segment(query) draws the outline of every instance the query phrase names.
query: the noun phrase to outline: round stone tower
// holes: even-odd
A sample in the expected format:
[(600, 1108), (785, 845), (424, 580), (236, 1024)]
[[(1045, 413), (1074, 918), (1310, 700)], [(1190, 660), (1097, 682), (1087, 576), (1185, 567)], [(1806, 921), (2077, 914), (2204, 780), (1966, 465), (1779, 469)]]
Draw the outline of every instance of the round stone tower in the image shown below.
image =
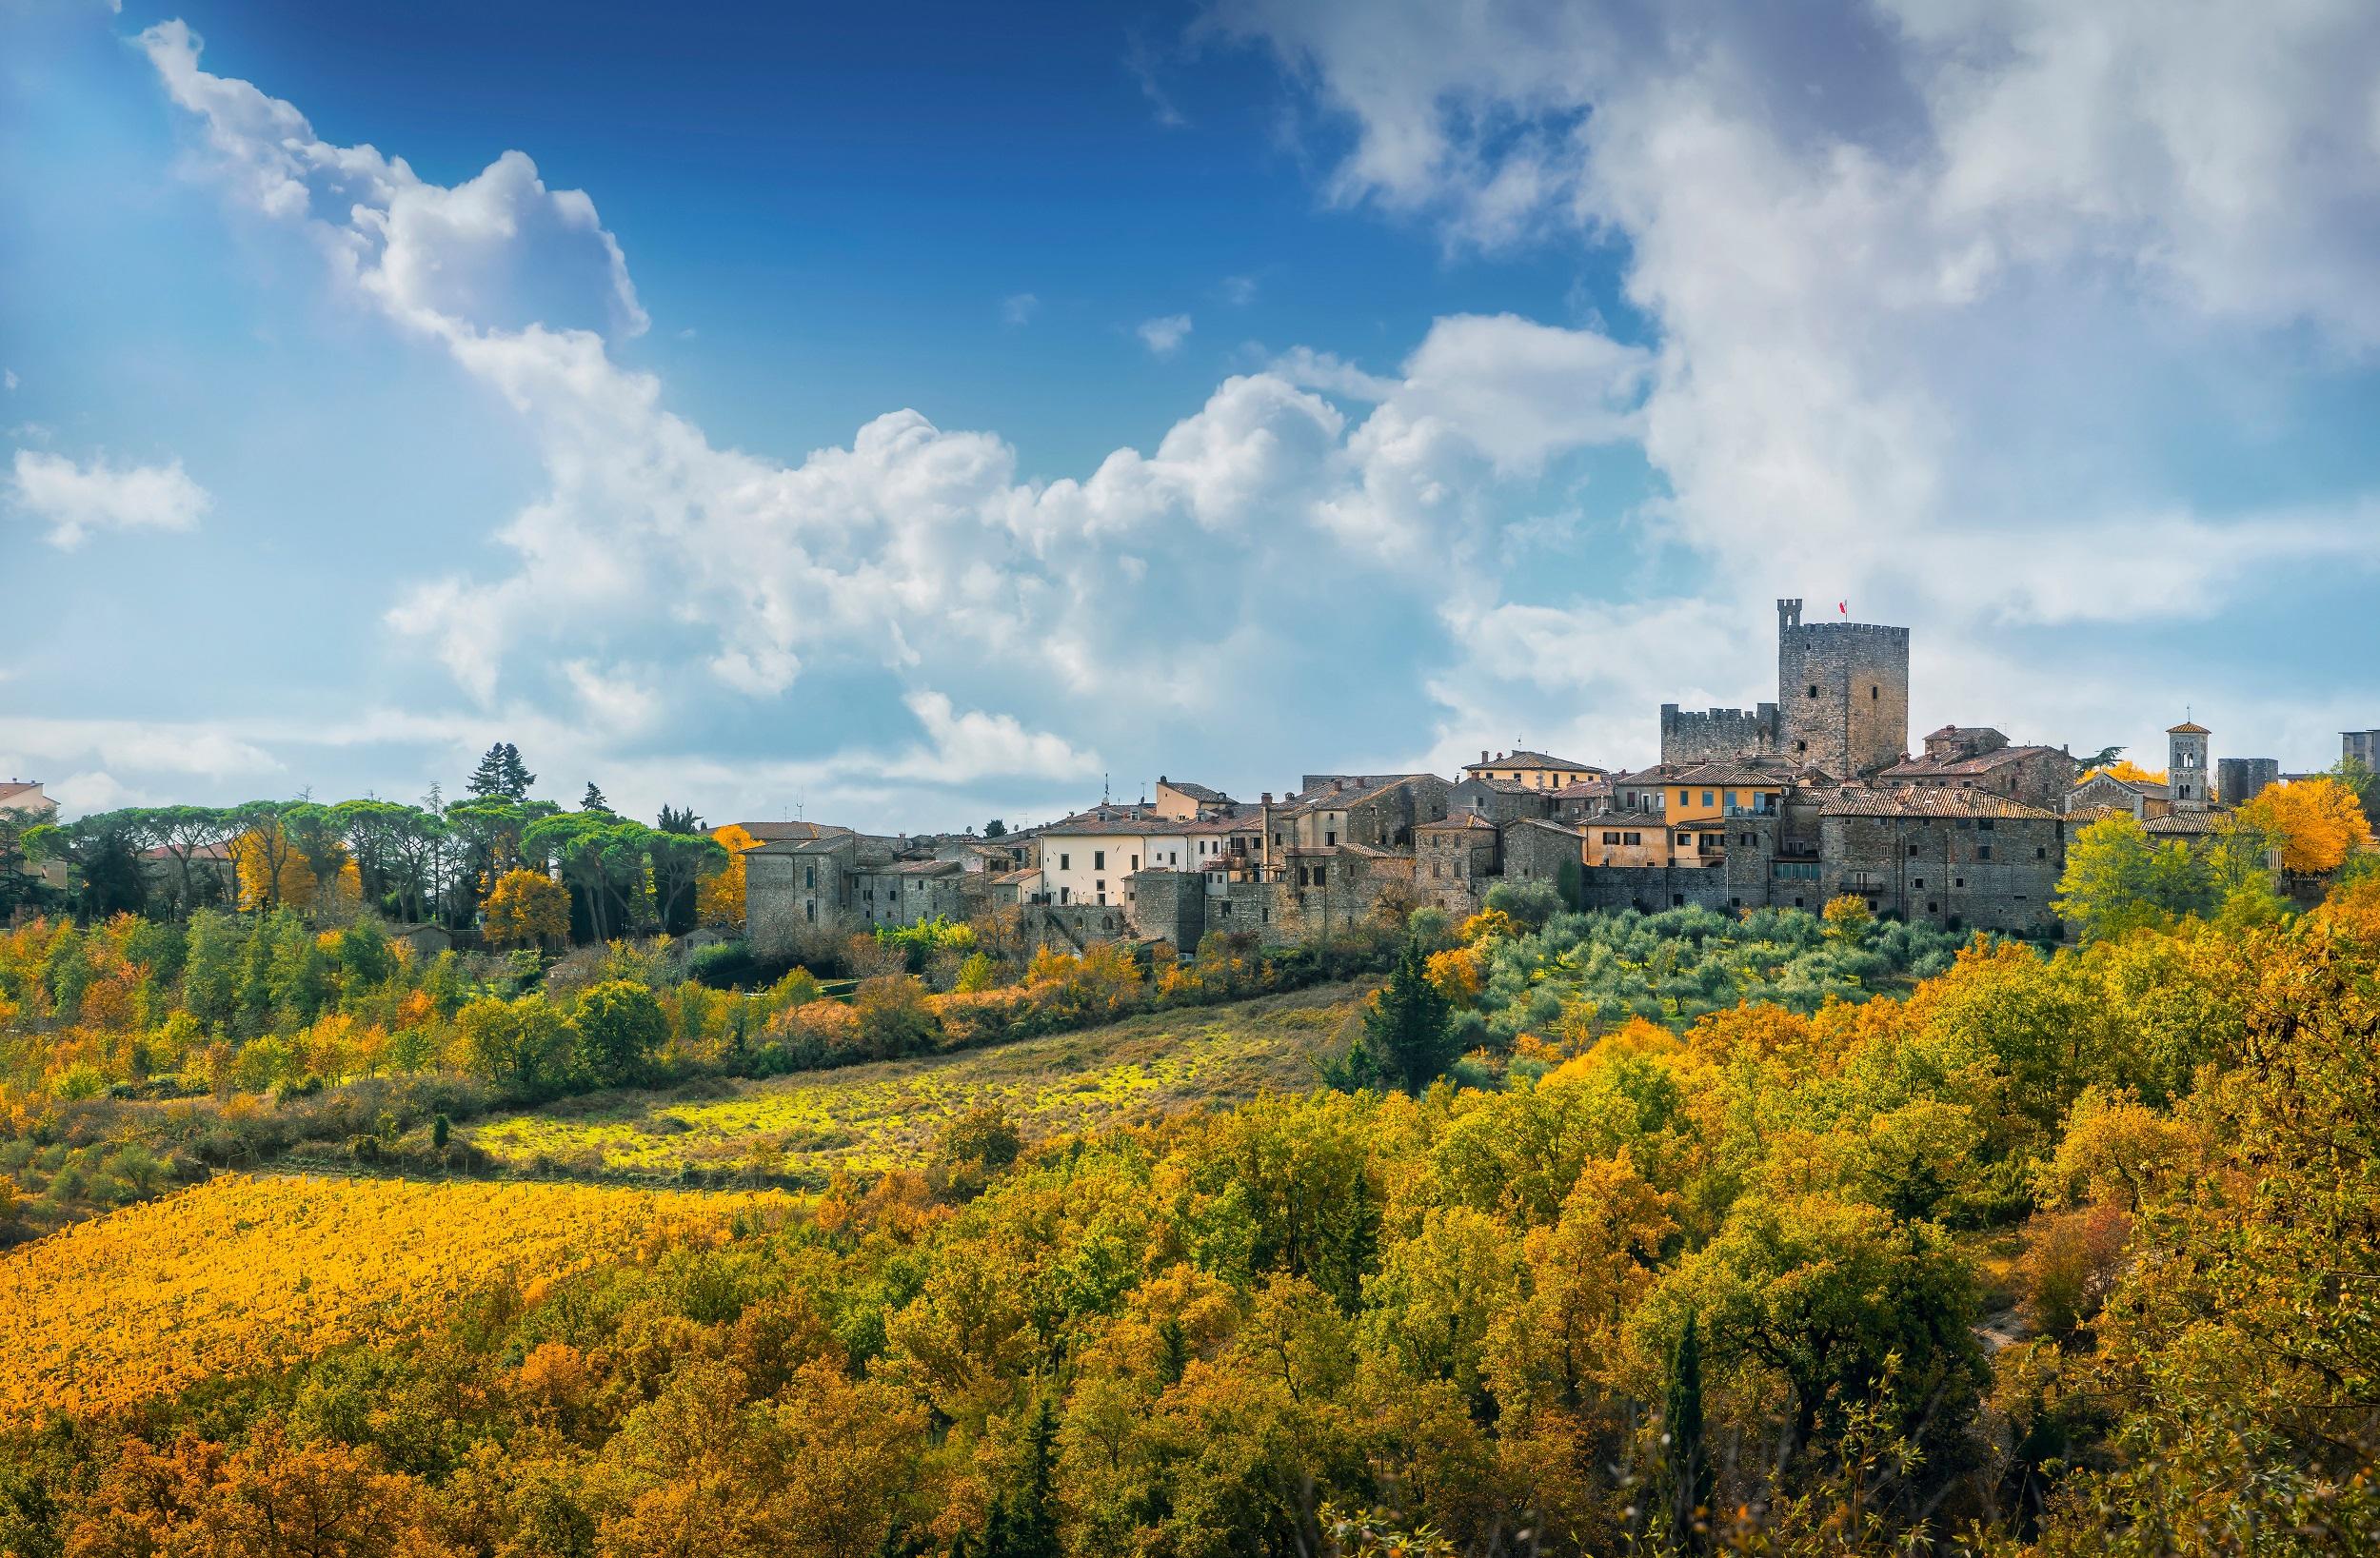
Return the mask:
[(2177, 811), (2203, 811), (2209, 807), (2211, 771), (2209, 756), (2211, 733), (2204, 727), (2188, 720), (2169, 728), (2169, 754), (2168, 776), (2173, 808)]
[(1779, 600), (1779, 697), (1782, 755), (1845, 779), (1862, 776), (1899, 761), (1908, 751), (1909, 628), (1843, 621), (1802, 622), (1802, 601)]

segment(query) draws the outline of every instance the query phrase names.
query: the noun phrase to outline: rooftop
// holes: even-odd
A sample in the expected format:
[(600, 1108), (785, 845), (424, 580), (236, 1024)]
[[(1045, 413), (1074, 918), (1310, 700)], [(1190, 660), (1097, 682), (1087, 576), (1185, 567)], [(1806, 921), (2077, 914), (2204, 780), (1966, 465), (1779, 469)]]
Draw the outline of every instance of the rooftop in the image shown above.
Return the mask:
[(1923, 757), (1909, 759), (1880, 771), (1876, 777), (1887, 779), (1976, 776), (2014, 763), (2044, 756), (2064, 756), (2057, 749), (2033, 744), (2002, 746), (1977, 755), (1939, 760)]
[(2179, 734), (2207, 735), (2211, 734), (2207, 728), (2189, 720), (2168, 728), (2168, 734)]
[(1820, 809), (1821, 817), (1933, 817), (1961, 818), (1982, 818), (2056, 820), (2057, 813), (2024, 804), (1988, 792), (1957, 789), (1908, 788), (1884, 789), (1846, 788), (1834, 792)]
[(1452, 829), (1496, 831), (1496, 825), (1474, 812), (1458, 811), (1440, 820), (1421, 823), (1417, 826), (1415, 832)]
[(1605, 772), (1597, 767), (1530, 750), (1522, 749), (1489, 757), (1484, 751), (1480, 761), (1464, 765), (1464, 773), (1484, 768), (1512, 767), (1594, 774)]
[(2150, 835), (2168, 836), (2205, 836), (2218, 831), (2224, 824), (2226, 814), (2211, 810), (2178, 812), (2145, 819), (2142, 823), (2143, 830)]

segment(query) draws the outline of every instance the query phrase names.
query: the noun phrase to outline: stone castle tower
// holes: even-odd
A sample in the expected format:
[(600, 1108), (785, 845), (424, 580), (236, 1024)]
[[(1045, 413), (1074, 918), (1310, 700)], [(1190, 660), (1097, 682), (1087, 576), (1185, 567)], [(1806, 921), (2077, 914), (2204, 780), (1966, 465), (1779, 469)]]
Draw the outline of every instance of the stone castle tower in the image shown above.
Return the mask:
[(1778, 600), (1778, 700), (1749, 710), (1717, 708), (1689, 712), (1668, 703), (1660, 711), (1661, 755), (1664, 763), (1692, 763), (1756, 756), (1780, 756), (1841, 778), (1854, 778), (1899, 761), (1908, 749), (1909, 628), (1840, 621), (1803, 622), (1801, 600)]
[(1803, 622), (1800, 599), (1778, 601), (1779, 754), (1842, 778), (1854, 778), (1898, 762), (1908, 751), (1909, 628), (1843, 621)]
[(2188, 720), (2169, 729), (2169, 754), (2168, 776), (2173, 808), (2177, 811), (2203, 811), (2209, 807), (2211, 773), (2209, 756), (2211, 734), (2206, 728)]

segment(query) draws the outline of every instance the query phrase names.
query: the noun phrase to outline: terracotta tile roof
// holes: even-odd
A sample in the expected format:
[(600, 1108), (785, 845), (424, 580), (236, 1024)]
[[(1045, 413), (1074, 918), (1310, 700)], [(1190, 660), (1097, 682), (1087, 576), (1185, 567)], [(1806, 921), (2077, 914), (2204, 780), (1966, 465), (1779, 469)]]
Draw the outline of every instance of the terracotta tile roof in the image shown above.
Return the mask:
[(1577, 824), (1547, 818), (1530, 818), (1519, 819), (1511, 826), (1517, 827), (1532, 827), (1555, 832), (1575, 839), (1584, 837), (1583, 828)]
[(1790, 781), (1791, 775), (1774, 770), (1763, 770), (1738, 761), (1715, 761), (1701, 764), (1682, 767), (1670, 774), (1664, 782), (1675, 785), (1725, 786), (1782, 786)]
[(1204, 785), (1189, 781), (1175, 781), (1160, 776), (1160, 784), (1190, 799), (1204, 803), (1228, 803), (1231, 798), (1220, 791)]
[(2144, 831), (2151, 835), (2180, 836), (2205, 836), (2218, 831), (2224, 823), (2224, 814), (2211, 811), (2175, 812), (2145, 819), (2142, 824)]
[(999, 875), (992, 878), (996, 885), (1011, 886), (1021, 885), (1040, 877), (1041, 872), (1037, 868), (1022, 868)]
[(2046, 755), (2062, 756), (2054, 749), (2040, 745), (2010, 745), (1977, 755), (1939, 760), (1923, 757), (1910, 759), (1880, 771), (1876, 777), (1883, 779), (1964, 777), (1977, 776), (2013, 763)]
[(1453, 829), (1496, 831), (1496, 825), (1474, 812), (1459, 811), (1441, 820), (1418, 824), (1416, 832)]
[(2204, 735), (2211, 734), (2207, 728), (2191, 721), (2187, 720), (2174, 726), (2168, 727), (2168, 734), (2184, 734)]
[(10, 780), (0, 782), (0, 801), (19, 795), (38, 791), (41, 787), (41, 781), (27, 781)]
[(1586, 773), (1601, 773), (1605, 771), (1594, 766), (1529, 750), (1518, 750), (1485, 760), (1464, 765), (1463, 771), (1467, 773), (1475, 770), (1504, 767), (1541, 769)]
[(2024, 804), (1989, 792), (1955, 789), (1914, 788), (1888, 789), (1846, 788), (1835, 792), (1821, 807), (1821, 817), (1934, 817), (1963, 818), (1984, 818), (2055, 820), (2058, 814)]
[(1478, 785), (1497, 793), (1505, 794), (1549, 794), (1553, 792), (1531, 787), (1520, 780), (1474, 778), (1464, 780), (1466, 784)]

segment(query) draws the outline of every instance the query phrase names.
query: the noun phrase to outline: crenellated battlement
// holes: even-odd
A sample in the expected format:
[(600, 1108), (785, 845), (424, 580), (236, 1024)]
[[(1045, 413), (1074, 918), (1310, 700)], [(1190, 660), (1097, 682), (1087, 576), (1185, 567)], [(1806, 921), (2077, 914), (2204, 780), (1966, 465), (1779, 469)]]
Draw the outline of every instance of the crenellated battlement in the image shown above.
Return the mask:
[(1754, 710), (1716, 708), (1687, 712), (1675, 703), (1660, 706), (1661, 760), (1666, 763), (1693, 763), (1775, 752), (1778, 735), (1778, 709), (1775, 703), (1763, 702)]

